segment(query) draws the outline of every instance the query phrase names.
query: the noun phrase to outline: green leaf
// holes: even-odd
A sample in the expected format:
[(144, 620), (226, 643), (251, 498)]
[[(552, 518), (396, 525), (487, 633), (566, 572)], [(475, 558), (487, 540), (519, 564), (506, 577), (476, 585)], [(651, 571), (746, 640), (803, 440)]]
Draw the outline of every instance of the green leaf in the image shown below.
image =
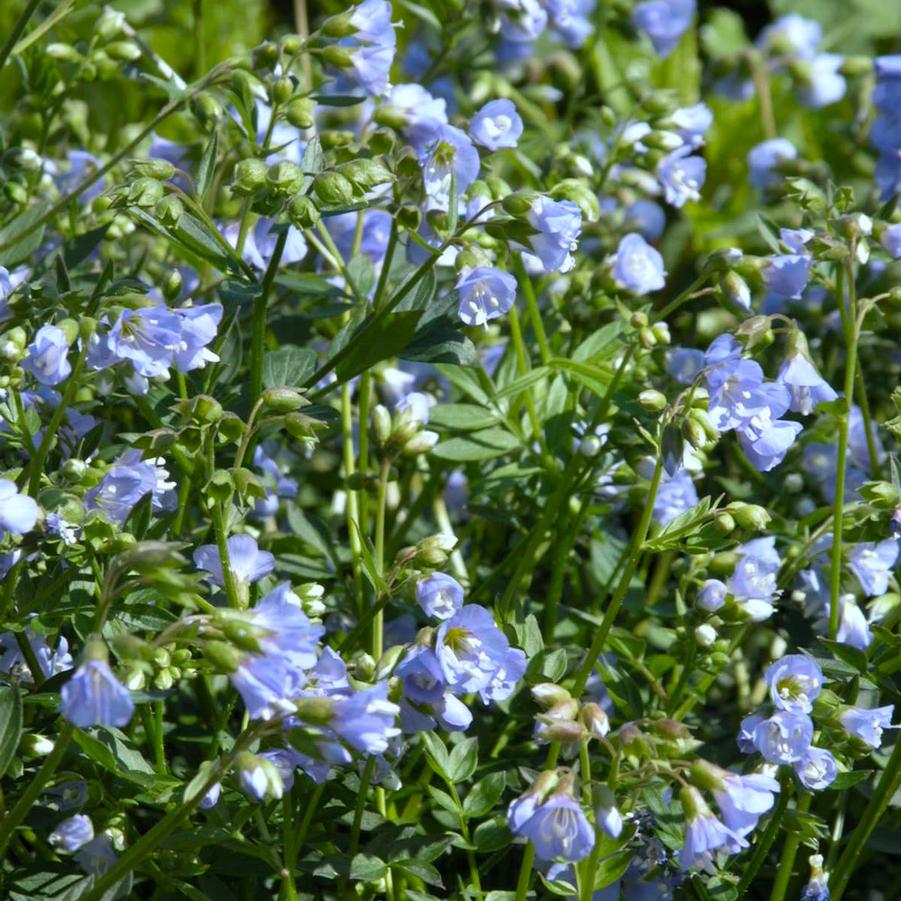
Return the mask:
[(462, 740), (459, 744), (454, 747), (449, 756), (447, 775), (451, 781), (457, 783), (465, 781), (474, 773), (478, 760), (478, 739), (473, 736)]
[(491, 853), (507, 846), (512, 843), (513, 837), (505, 816), (500, 815), (492, 819), (482, 823), (476, 828), (473, 834), (473, 842), (480, 853)]
[(847, 789), (869, 778), (875, 772), (871, 769), (864, 769), (838, 773), (833, 782), (828, 786), (827, 790), (836, 791)]
[(449, 760), (447, 750), (442, 740), (438, 736), (431, 732), (423, 732), (421, 735), (421, 740), (424, 746), (426, 757), (433, 771), (444, 779), (449, 779)]
[(348, 346), (352, 349), (336, 367), (336, 373), (340, 382), (345, 383), (355, 376), (385, 359), (396, 356), (412, 341), (418, 322), (422, 315), (421, 311), (394, 311), (383, 317), (369, 319), (351, 336)]
[(387, 871), (387, 866), (380, 858), (362, 853), (357, 853), (351, 861), (350, 872), (350, 876), (351, 880), (360, 882), (369, 883), (377, 881), (383, 877)]
[(490, 460), (520, 448), (518, 438), (503, 430), (494, 428), (475, 432), (465, 438), (461, 437), (453, 438), (438, 444), (431, 452), (433, 456), (450, 461), (461, 462)]
[(317, 360), (317, 353), (311, 349), (286, 345), (274, 351), (267, 352), (264, 356), (262, 368), (262, 379), (264, 387), (268, 388), (281, 387), (297, 387), (302, 385), (315, 371)]
[(22, 731), (22, 702), (18, 689), (13, 685), (0, 685), (0, 778), (4, 775), (16, 752)]
[(101, 244), (112, 223), (108, 223), (69, 240), (63, 246), (62, 251), (64, 263), (69, 269), (73, 269), (90, 255)]
[(862, 650), (840, 642), (821, 637), (818, 637), (819, 641), (832, 652), (835, 657), (852, 667), (861, 675), (866, 675), (868, 667), (868, 658), (866, 652)]
[(43, 238), (45, 226), (42, 225), (20, 239), (16, 236), (31, 227), (45, 215), (50, 208), (51, 204), (49, 200), (42, 200), (17, 216), (0, 229), (0, 261), (0, 266), (11, 269), (31, 256), (40, 245)]
[(202, 155), (198, 168), (196, 180), (196, 189), (199, 200), (204, 198), (211, 187), (216, 168), (218, 153), (218, 131), (214, 129)]
[(467, 795), (463, 802), (464, 813), (469, 817), (482, 817), (492, 810), (502, 795), (506, 782), (506, 775), (503, 771), (489, 774), (475, 784)]
[(595, 872), (594, 891), (598, 891), (611, 885), (623, 876), (632, 860), (633, 853), (629, 848), (624, 849), (598, 862), (598, 866)]
[(496, 425), (499, 420), (498, 416), (483, 407), (471, 404), (447, 404), (437, 406), (431, 409), (429, 415), (429, 424), (434, 427), (465, 431), (484, 429)]
[(439, 872), (436, 867), (426, 861), (406, 859), (391, 862), (392, 869), (397, 868), (417, 878), (429, 885), (443, 888), (443, 883)]

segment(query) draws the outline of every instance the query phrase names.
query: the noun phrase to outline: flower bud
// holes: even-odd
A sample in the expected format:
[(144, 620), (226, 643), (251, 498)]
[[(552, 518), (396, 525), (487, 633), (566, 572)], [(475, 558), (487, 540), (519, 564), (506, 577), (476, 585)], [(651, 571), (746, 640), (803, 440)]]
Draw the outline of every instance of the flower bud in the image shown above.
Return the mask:
[(174, 195), (166, 195), (155, 206), (154, 213), (159, 220), (163, 225), (171, 228), (177, 226), (181, 219), (184, 212), (184, 208), (181, 200)]
[(501, 204), (504, 211), (515, 218), (521, 217), (530, 211), (533, 203), (537, 196), (534, 192), (528, 191), (519, 191), (506, 194), (503, 198)]
[(301, 230), (314, 227), (318, 224), (321, 218), (318, 209), (312, 199), (308, 196), (303, 194), (299, 194), (292, 199), (287, 208), (287, 215), (292, 224)]
[(55, 42), (47, 45), (44, 52), (51, 58), (63, 61), (77, 63), (82, 60), (81, 54), (70, 44)]
[(420, 564), (430, 568), (437, 568), (443, 566), (447, 561), (449, 555), (458, 542), (456, 536), (440, 533), (421, 540), (415, 547), (415, 556), (413, 560), (414, 565)]
[(326, 171), (318, 174), (313, 181), (313, 189), (317, 197), (329, 206), (347, 206), (353, 203), (354, 197), (354, 187), (347, 178), (336, 171)]
[(732, 516), (727, 511), (721, 511), (716, 516), (714, 521), (717, 528), (723, 535), (729, 535), (736, 527), (736, 523)]
[(588, 731), (594, 735), (605, 736), (609, 733), (610, 727), (609, 719), (606, 713), (600, 705), (593, 702), (582, 704), (581, 715), (582, 721)]
[(732, 515), (739, 526), (748, 529), (762, 530), (768, 525), (771, 519), (770, 515), (766, 509), (758, 505), (735, 502), (730, 504), (726, 507)]
[(382, 448), (386, 446), (391, 436), (392, 428), (392, 422), (390, 413), (387, 408), (380, 404), (372, 408), (371, 419), (373, 436), (376, 446)]
[(244, 657), (238, 649), (231, 644), (221, 641), (206, 641), (203, 646), (203, 654), (215, 666), (218, 671), (229, 673), (234, 672)]
[(106, 5), (102, 11), (94, 26), (95, 34), (104, 41), (110, 41), (122, 32), (125, 24), (125, 15), (121, 12), (115, 11)]
[(541, 731), (541, 736), (549, 741), (557, 741), (565, 743), (569, 743), (578, 741), (584, 736), (585, 732), (583, 726), (579, 722), (571, 720), (561, 720), (553, 719)]
[(343, 164), (336, 170), (342, 175), (359, 191), (365, 193), (378, 186), (392, 181), (393, 175), (382, 163), (369, 159), (359, 158)]
[(686, 418), (683, 423), (682, 430), (685, 438), (695, 450), (702, 450), (707, 443), (709, 439), (702, 426), (694, 418)]
[(579, 207), (586, 221), (593, 222), (600, 218), (600, 205), (596, 193), (584, 182), (578, 179), (565, 179), (553, 187), (550, 193), (555, 200), (569, 200), (576, 203)]
[(292, 96), (294, 92), (294, 84), (290, 78), (286, 77), (282, 77), (277, 80), (272, 88), (271, 96), (274, 103), (279, 104), (286, 103)]
[(353, 64), (353, 58), (350, 52), (347, 48), (333, 45), (327, 47), (322, 50), (322, 59), (329, 65), (341, 69), (350, 68)]
[(653, 412), (659, 412), (665, 408), (667, 404), (667, 397), (662, 393), (654, 389), (646, 389), (639, 393), (639, 402), (644, 409)]
[[(165, 298), (170, 301), (175, 300), (181, 293), (183, 282), (181, 273), (177, 269), (173, 269), (167, 276), (162, 285), (162, 292)], [(178, 199), (173, 197), (171, 199), (176, 200)]]
[(716, 630), (709, 624), (705, 623), (697, 627), (694, 631), (694, 638), (696, 642), (700, 647), (705, 648), (711, 647), (715, 642), (717, 638)]
[(153, 178), (143, 177), (132, 182), (129, 187), (127, 193), (128, 200), (135, 205), (144, 208), (148, 208), (154, 206), (163, 196), (163, 188), (159, 181)]
[(223, 110), (221, 105), (215, 97), (208, 93), (200, 93), (191, 103), (191, 109), (193, 113), (202, 124), (208, 127), (212, 126), (223, 115)]
[(286, 119), (291, 125), (304, 130), (312, 127), (314, 123), (314, 118), (315, 102), (310, 98), (296, 98), (287, 105), (285, 112)]
[(264, 69), (273, 67), (279, 59), (278, 46), (273, 41), (265, 41), (253, 50), (252, 55), (252, 62), (255, 69)]
[(298, 165), (286, 160), (281, 160), (267, 170), (267, 182), (278, 192), (285, 194), (295, 194), (302, 189), (304, 177), (302, 171)]
[(568, 690), (560, 686), (553, 683), (540, 683), (531, 687), (531, 694), (536, 703), (544, 709), (548, 709), (560, 703), (570, 700), (571, 696)]
[(439, 439), (438, 433), (427, 430), (422, 430), (409, 439), (403, 446), (402, 453), (406, 456), (415, 456), (421, 454), (428, 453), (437, 443)]
[(274, 412), (279, 413), (291, 413), (310, 403), (303, 395), (301, 389), (284, 386), (270, 388), (263, 392), (261, 399), (264, 405)]
[(235, 166), (232, 183), (232, 191), (239, 196), (251, 196), (261, 189), (266, 185), (268, 168), (265, 162), (258, 159), (250, 158), (242, 160)]

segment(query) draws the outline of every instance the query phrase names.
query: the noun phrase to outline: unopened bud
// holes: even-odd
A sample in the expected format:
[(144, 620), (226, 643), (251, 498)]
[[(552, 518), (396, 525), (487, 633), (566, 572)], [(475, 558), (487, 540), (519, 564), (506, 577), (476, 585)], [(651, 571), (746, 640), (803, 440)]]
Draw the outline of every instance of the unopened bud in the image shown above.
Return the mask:
[(594, 702), (590, 702), (582, 705), (581, 715), (582, 721), (589, 732), (594, 735), (605, 736), (609, 733), (610, 727), (609, 719), (606, 713), (600, 705)]
[(296, 98), (290, 102), (286, 108), (285, 113), (286, 119), (291, 125), (304, 130), (312, 127), (315, 121), (314, 116), (315, 102), (309, 98)]
[(251, 158), (242, 160), (235, 166), (232, 183), (232, 191), (240, 196), (248, 196), (252, 195), (264, 187), (267, 181), (268, 168), (265, 162), (258, 159)]
[(644, 409), (653, 412), (658, 412), (664, 409), (667, 404), (667, 398), (663, 393), (654, 389), (647, 389), (639, 393), (639, 402)]
[(346, 206), (352, 204), (354, 197), (354, 187), (348, 179), (336, 171), (329, 171), (318, 174), (313, 180), (313, 189), (317, 197), (329, 206)]
[(261, 399), (264, 405), (274, 412), (279, 413), (290, 413), (310, 404), (300, 389), (286, 386), (270, 388), (263, 392)]
[(531, 687), (531, 694), (536, 703), (545, 709), (549, 709), (557, 704), (570, 700), (571, 696), (568, 690), (560, 686), (553, 683), (540, 683)]
[(695, 640), (700, 647), (707, 648), (712, 646), (715, 642), (717, 638), (717, 631), (709, 624), (705, 623), (695, 628), (694, 635)]

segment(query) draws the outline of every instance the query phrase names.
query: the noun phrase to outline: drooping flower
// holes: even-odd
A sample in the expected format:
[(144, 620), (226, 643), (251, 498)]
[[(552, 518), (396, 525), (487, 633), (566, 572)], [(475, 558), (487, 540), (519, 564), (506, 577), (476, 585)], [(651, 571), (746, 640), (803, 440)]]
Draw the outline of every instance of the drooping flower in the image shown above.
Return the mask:
[(516, 146), (523, 131), (523, 122), (511, 100), (501, 99), (486, 103), (471, 119), (468, 133), (474, 142), (492, 151)]
[[(865, 615), (856, 602), (853, 595), (846, 595), (839, 598), (839, 626), (836, 636), (837, 641), (864, 651), (873, 642), (873, 635)], [(827, 613), (831, 607), (831, 603), (827, 608)]]
[[(269, 552), (259, 550), (258, 544), (251, 536), (242, 534), (230, 537), (227, 542), (229, 558), (229, 567), (238, 583), (248, 585), (262, 578), (275, 568), (275, 557)], [(211, 544), (202, 546), (195, 551), (193, 557), (195, 565), (209, 574), (210, 581), (219, 586), (224, 586), (224, 580), (222, 562), (217, 546)]]
[(52, 846), (72, 854), (95, 837), (93, 825), (89, 817), (83, 814), (77, 814), (59, 823), (47, 839)]
[(883, 231), (880, 237), (880, 242), (882, 246), (893, 259), (901, 259), (901, 223), (897, 223), (889, 226)]
[(888, 590), (889, 580), (898, 558), (899, 542), (894, 536), (879, 542), (866, 542), (855, 545), (851, 550), (848, 557), (848, 564), (867, 596), (871, 597), (883, 594)]
[(572, 779), (563, 779), (553, 792), (542, 796), (542, 792), (536, 790), (538, 783), (523, 796), (512, 802), (508, 809), (508, 820), (512, 831), (532, 842), (537, 860), (543, 862), (562, 860), (573, 862), (584, 859), (594, 847), (595, 833), (577, 800), (572, 796)]
[(713, 788), (713, 793), (722, 814), (725, 826), (743, 837), (755, 829), (761, 816), (773, 807), (774, 795), (780, 791), (780, 786), (777, 780), (762, 773), (753, 773), (745, 776), (721, 770), (721, 787)]
[(749, 177), (751, 184), (761, 190), (773, 188), (779, 185), (782, 180), (782, 175), (777, 171), (781, 163), (797, 159), (797, 150), (791, 142), (784, 138), (775, 138), (763, 142), (752, 148), (748, 155)]
[(684, 844), (679, 856), (681, 867), (686, 870), (696, 866), (703, 867), (711, 861), (714, 853), (720, 850), (735, 853), (749, 845), (743, 836), (728, 827), (713, 814), (699, 791), (691, 785), (681, 789), (681, 797), (686, 818)]
[(120, 458), (120, 462), (110, 468), (98, 485), (88, 491), (85, 496), (85, 507), (89, 510), (100, 510), (116, 523), (124, 524), (134, 507), (147, 495), (151, 495), (153, 509), (157, 511), (171, 509), (175, 499), (173, 492), (176, 483), (167, 481), (169, 474), (160, 461), (142, 460), (140, 451), (129, 451)]
[(280, 799), (283, 795), (285, 787), (281, 774), (275, 763), (263, 755), (257, 755), (244, 751), (238, 755), (236, 766), (242, 789), (252, 798), (258, 801), (269, 799)]
[(613, 272), (617, 284), (626, 290), (642, 295), (665, 287), (665, 274), (663, 259), (659, 252), (645, 241), (641, 234), (633, 233), (624, 236), (619, 243), (615, 257)]
[(45, 325), (38, 330), (27, 349), (28, 353), (20, 365), (44, 385), (56, 385), (68, 378), (72, 371), (68, 358), (69, 342), (63, 329), (52, 325)]
[(764, 678), (769, 688), (771, 698), (777, 709), (786, 710), (791, 712), (809, 714), (812, 709), (812, 702), (818, 697), (824, 680), (822, 671), (813, 659), (803, 654), (791, 654), (783, 657), (771, 664), (766, 670)]
[(881, 748), (883, 729), (896, 728), (891, 722), (894, 711), (894, 705), (888, 705), (880, 708), (869, 709), (856, 707), (848, 707), (839, 716), (839, 720), (844, 728), (851, 734), (875, 749)]
[(355, 79), (372, 96), (384, 95), (389, 89), (389, 76), (396, 49), (396, 33), (391, 21), (392, 5), (384, 0), (365, 0), (354, 9), (349, 21), (354, 33), (347, 41), (350, 46), (350, 55)]
[(818, 372), (812, 362), (804, 353), (798, 351), (786, 357), (778, 373), (778, 381), (787, 387), (791, 397), (790, 410), (805, 415), (811, 414), (818, 404), (837, 399), (837, 394)]
[(803, 786), (812, 791), (817, 791), (825, 789), (835, 780), (837, 773), (837, 767), (835, 759), (831, 752), (826, 749), (810, 746), (799, 761), (794, 762), (795, 771)]
[(799, 901), (830, 901), (830, 893), (828, 885), (828, 875), (823, 869), (823, 855), (816, 854), (809, 857), (809, 862), (811, 869), (810, 879), (803, 889)]
[(662, 525), (666, 525), (678, 516), (697, 505), (699, 500), (696, 488), (690, 472), (685, 467), (680, 467), (673, 476), (661, 480), (658, 492), (654, 500), (654, 520)]
[(416, 600), (426, 615), (442, 620), (450, 619), (463, 605), (464, 589), (456, 579), (444, 573), (435, 573), (418, 581), (415, 588)]
[(671, 54), (678, 44), (682, 36), (690, 27), (696, 11), (696, 0), (647, 0), (636, 5), (632, 12), (632, 22), (637, 29), (647, 34), (658, 56), (665, 58)]
[(707, 579), (704, 583), (697, 597), (697, 605), (708, 612), (715, 612), (724, 606), (728, 592), (726, 584), (717, 579)]
[(526, 215), (527, 222), (537, 232), (529, 238), (530, 252), (523, 255), (524, 262), (538, 273), (567, 272), (576, 264), (572, 253), (577, 249), (582, 219), (581, 212), (577, 204), (568, 200), (558, 201), (540, 194), (533, 201)]
[(727, 583), (728, 590), (735, 597), (736, 602), (749, 619), (754, 622), (762, 621), (773, 614), (773, 602), (778, 594), (776, 577), (782, 561), (775, 549), (775, 537), (769, 536), (750, 541), (739, 547), (736, 552), (740, 559)]
[(449, 619), (444, 621), (437, 630), (435, 651), (447, 683), (459, 695), (481, 690), (488, 686), (497, 672), (499, 665), (509, 648), (509, 642), (497, 626), (491, 613), (479, 605), (470, 604), (463, 607)]
[(399, 713), (398, 705), (388, 700), (388, 682), (380, 682), (371, 688), (356, 692), (350, 696), (337, 698), (333, 703), (331, 727), (343, 740), (356, 749), (368, 755), (384, 753), (388, 748), (389, 740), (401, 734), (396, 724)]
[(19, 493), (16, 485), (12, 480), (0, 479), (0, 541), (4, 538), (5, 534), (21, 535), (33, 529), (39, 516), (39, 507), (35, 500), (27, 495)]
[(515, 302), (517, 286), (516, 280), (512, 275), (492, 266), (479, 266), (462, 273), (455, 286), (460, 295), (459, 312), (460, 319), (466, 324), (472, 326), (484, 325), (490, 320), (506, 314)]
[(843, 56), (831, 53), (818, 53), (802, 67), (802, 86), (800, 92), (800, 97), (803, 104), (812, 109), (819, 109), (839, 101), (844, 97), (847, 89), (847, 81), (840, 71), (845, 61)]
[(596, 0), (544, 0), (552, 28), (559, 33), (567, 45), (572, 49), (576, 49), (582, 46), (594, 30), (588, 15), (595, 9)]
[(102, 659), (89, 659), (78, 668), (66, 684), (62, 686), (60, 712), (69, 722), (81, 728), (100, 725), (124, 726), (129, 722), (134, 711), (134, 704), (128, 691), (114, 676), (107, 662)]

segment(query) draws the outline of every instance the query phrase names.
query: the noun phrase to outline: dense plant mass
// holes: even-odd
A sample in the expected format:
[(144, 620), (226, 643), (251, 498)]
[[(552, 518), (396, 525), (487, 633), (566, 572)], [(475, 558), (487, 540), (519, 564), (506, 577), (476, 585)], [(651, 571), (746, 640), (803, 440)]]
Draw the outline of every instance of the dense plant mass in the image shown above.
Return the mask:
[(587, 899), (896, 899), (901, 876), (901, 742), (897, 738), (901, 603), (896, 573), (901, 532), (901, 352), (901, 7), (867, 0), (772, 0), (737, 11), (693, 0), (364, 0), (360, 4), (169, 1), (8, 0), (0, 13), (0, 896), (18, 901), (41, 899), (459, 898), (510, 901), (556, 896)]

